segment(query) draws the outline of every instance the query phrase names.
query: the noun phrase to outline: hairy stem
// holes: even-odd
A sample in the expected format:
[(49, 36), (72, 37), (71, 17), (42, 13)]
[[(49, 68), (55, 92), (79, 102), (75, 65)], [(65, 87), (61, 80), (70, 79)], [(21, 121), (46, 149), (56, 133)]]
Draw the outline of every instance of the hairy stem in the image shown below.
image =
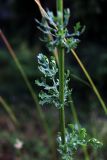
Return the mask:
[[(58, 48), (58, 52), (59, 56), (58, 54), (59, 60), (59, 91), (60, 95), (59, 96), (61, 107), (59, 111), (59, 115), (60, 127), (61, 134), (62, 144), (65, 144), (65, 119), (64, 104), (64, 50), (61, 46)], [(60, 16), (59, 19), (60, 23), (63, 24), (63, 0), (57, 0), (57, 8), (58, 16)]]
[(57, 0), (57, 11), (61, 12), (62, 17), (60, 18), (62, 25), (63, 23), (63, 0)]
[(60, 48), (59, 50), (58, 48), (59, 54), (59, 88), (60, 98), (59, 96), (60, 99), (61, 107), (59, 111), (60, 126), (61, 134), (62, 142), (64, 145), (65, 141), (65, 120), (64, 105), (64, 50)]

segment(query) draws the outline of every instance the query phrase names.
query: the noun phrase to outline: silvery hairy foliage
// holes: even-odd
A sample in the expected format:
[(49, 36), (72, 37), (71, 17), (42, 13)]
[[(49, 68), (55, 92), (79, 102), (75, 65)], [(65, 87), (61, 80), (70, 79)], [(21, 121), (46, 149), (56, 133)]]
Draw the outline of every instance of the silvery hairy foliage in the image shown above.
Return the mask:
[[(37, 19), (36, 21), (38, 25), (38, 29), (42, 32), (44, 36), (41, 40), (45, 42), (47, 47), (50, 52), (52, 52), (56, 49), (63, 50), (64, 48), (64, 51), (69, 52), (76, 48), (79, 42), (80, 42), (79, 37), (84, 31), (85, 27), (81, 27), (81, 26), (79, 22), (75, 24), (76, 25), (72, 27), (70, 34), (67, 27), (69, 22), (70, 16), (70, 11), (71, 10), (68, 9), (64, 10), (64, 14), (58, 11), (56, 16), (51, 12), (48, 10), (43, 17), (41, 22), (40, 23)], [(71, 94), (71, 90), (69, 90), (68, 85), (70, 79), (69, 78), (69, 72), (65, 73), (64, 76), (64, 86), (64, 104), (61, 104), (60, 100), (61, 94), (61, 89), (59, 94), (59, 80), (58, 75), (59, 73), (57, 65), (54, 57), (51, 57), (49, 60), (44, 54), (40, 53), (37, 57), (39, 66), (38, 68), (40, 72), (41, 72), (43, 76), (42, 76), (41, 80), (36, 80), (35, 83), (39, 86), (41, 87), (41, 92), (39, 93), (40, 103), (41, 105), (48, 104), (52, 104), (58, 109), (63, 109), (63, 107), (69, 103), (68, 98)], [(67, 130), (64, 126), (65, 124), (63, 115), (60, 115), (63, 120), (64, 121), (61, 121), (62, 128), (61, 133), (59, 133), (57, 138), (58, 144), (58, 150), (61, 156), (61, 160), (72, 160), (74, 157), (75, 152), (82, 147), (86, 147), (91, 146), (95, 148), (98, 148), (102, 146), (102, 142), (101, 144), (97, 139), (93, 138), (89, 138), (87, 134), (86, 129), (78, 127), (76, 128), (74, 125), (70, 124)], [(61, 71), (62, 64), (61, 66), (59, 62), (59, 67)], [(62, 16), (63, 14), (63, 23), (61, 23)], [(63, 138), (65, 142), (63, 144)], [(59, 61), (60, 63), (60, 58)], [(63, 77), (62, 80), (63, 82)]]
[[(38, 25), (38, 29), (43, 32), (44, 36), (42, 40), (46, 43), (47, 47), (50, 50), (48, 51), (53, 51), (55, 48), (60, 46), (60, 47), (64, 48), (68, 52), (72, 49), (76, 48), (79, 42), (80, 42), (79, 37), (84, 31), (85, 29), (85, 27), (81, 27), (80, 22), (77, 22), (75, 26), (73, 28), (71, 33), (70, 34), (67, 28), (67, 26), (69, 21), (70, 15), (70, 10), (68, 9), (67, 8), (64, 12), (64, 22), (65, 23), (61, 24), (59, 19), (60, 15), (60, 12), (58, 12), (58, 16), (54, 16), (53, 12), (50, 12), (48, 9), (47, 14), (48, 16), (43, 18), (41, 23), (37, 19), (36, 21)], [(49, 38), (49, 36), (50, 35), (54, 38)]]
[[(50, 62), (49, 60), (46, 56), (41, 53), (36, 57), (38, 58), (38, 62), (39, 66), (38, 68), (43, 75), (43, 78), (42, 76), (41, 81), (37, 80), (34, 82), (43, 89), (42, 90), (39, 94), (40, 102), (41, 105), (44, 105), (45, 103), (49, 104), (53, 104), (58, 108), (62, 107), (61, 106), (59, 99), (59, 79), (57, 78), (58, 70), (57, 65), (55, 61), (54, 57), (51, 57)], [(68, 71), (65, 75), (65, 79), (64, 92), (64, 100), (65, 106), (68, 102), (68, 97), (71, 93), (71, 90), (68, 89), (69, 76), (69, 72)]]
[(59, 147), (59, 149), (58, 150), (61, 155), (62, 159), (65, 160), (71, 160), (74, 156), (75, 152), (82, 147), (86, 147), (90, 146), (94, 148), (95, 149), (97, 149), (101, 147), (102, 145), (103, 144), (96, 139), (94, 138), (89, 138), (88, 134), (87, 133), (85, 128), (80, 128), (73, 126), (75, 125), (70, 124), (68, 125), (69, 127), (70, 128), (66, 129), (65, 138), (65, 144), (62, 144), (61, 139), (60, 132), (57, 139)]

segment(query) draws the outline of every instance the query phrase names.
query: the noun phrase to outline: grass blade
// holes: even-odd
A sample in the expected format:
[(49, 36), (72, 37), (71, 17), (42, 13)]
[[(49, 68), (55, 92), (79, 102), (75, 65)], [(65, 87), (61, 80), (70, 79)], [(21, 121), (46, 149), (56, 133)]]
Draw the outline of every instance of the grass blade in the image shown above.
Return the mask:
[(73, 55), (77, 61), (79, 65), (84, 73), (89, 82), (91, 86), (99, 101), (106, 115), (107, 115), (107, 108), (99, 92), (92, 79), (85, 67), (80, 59), (74, 50), (71, 50), (71, 51)]
[(86, 81), (80, 77), (76, 75), (71, 73), (70, 76), (71, 74), (71, 78), (76, 80), (82, 84), (86, 86), (90, 87), (90, 84)]
[(21, 64), (16, 56), (15, 52), (14, 51), (8, 41), (6, 37), (3, 33), (4, 32), (0, 31), (0, 37), (1, 37), (9, 52), (9, 53), (12, 57), (16, 65), (20, 72), (22, 77), (23, 77), (25, 83), (28, 89), (31, 94), (35, 104), (37, 108), (37, 110), (40, 116), (41, 121), (42, 119), (42, 124), (49, 137), (50, 137), (50, 132), (46, 121), (45, 116), (39, 104), (38, 99), (29, 81), (21, 65)]
[(9, 115), (14, 124), (17, 126), (19, 125), (19, 123), (16, 117), (11, 108), (1, 96), (0, 97), (0, 102), (2, 106), (3, 106), (5, 110)]

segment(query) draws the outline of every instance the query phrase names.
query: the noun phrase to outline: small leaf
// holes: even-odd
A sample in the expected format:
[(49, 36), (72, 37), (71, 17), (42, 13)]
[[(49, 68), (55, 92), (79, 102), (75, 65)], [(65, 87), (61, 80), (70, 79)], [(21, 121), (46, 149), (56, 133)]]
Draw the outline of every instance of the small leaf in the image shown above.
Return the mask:
[(74, 27), (74, 31), (75, 33), (79, 31), (81, 27), (80, 22), (77, 22), (75, 26)]
[(89, 144), (95, 148), (96, 149), (101, 148), (103, 145), (101, 142), (94, 138), (90, 138), (92, 139), (89, 139), (88, 144)]
[(88, 136), (85, 128), (80, 128), (76, 129), (74, 125), (70, 124), (68, 125), (70, 129), (66, 129), (65, 136), (65, 142), (66, 140), (65, 144), (62, 144), (61, 136), (60, 136), (61, 134), (59, 133), (58, 137), (57, 141), (58, 139), (59, 148), (58, 150), (61, 155), (62, 159), (67, 160), (66, 158), (70, 159), (73, 158), (74, 154), (80, 147), (85, 146), (91, 145), (92, 147), (97, 149), (98, 148), (102, 146), (102, 143), (98, 141), (98, 140), (94, 138), (88, 139)]

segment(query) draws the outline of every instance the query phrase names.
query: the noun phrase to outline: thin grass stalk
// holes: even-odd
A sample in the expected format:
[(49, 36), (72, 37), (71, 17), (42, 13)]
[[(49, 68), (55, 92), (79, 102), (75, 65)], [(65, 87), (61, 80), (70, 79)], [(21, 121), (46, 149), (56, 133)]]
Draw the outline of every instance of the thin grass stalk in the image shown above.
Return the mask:
[(77, 113), (76, 108), (74, 104), (72, 96), (69, 95), (69, 98), (70, 108), (73, 116), (74, 124), (77, 124), (79, 127), (80, 125)]
[(72, 73), (70, 74), (71, 78), (71, 79), (75, 79), (76, 80), (82, 84), (91, 88), (90, 84), (86, 81), (80, 77), (79, 77), (76, 75)]
[(91, 86), (99, 101), (106, 115), (107, 115), (107, 105), (106, 107), (105, 103), (102, 98), (99, 92), (92, 79), (88, 72), (84, 66), (82, 62), (74, 50), (71, 50), (71, 51), (73, 55), (77, 61), (79, 65), (84, 73), (89, 82)]
[(3, 98), (4, 97), (0, 96), (0, 102), (2, 106), (3, 106), (5, 110), (8, 114), (10, 117), (10, 118), (15, 125), (18, 126), (19, 126), (19, 123), (14, 113), (11, 108)]
[(0, 37), (1, 37), (9, 52), (9, 53), (12, 57), (14, 61), (22, 76), (29, 91), (32, 96), (32, 97), (37, 108), (37, 110), (40, 116), (40, 118), (42, 122), (42, 124), (45, 130), (48, 135), (49, 141), (49, 143), (51, 138), (50, 136), (50, 132), (46, 121), (45, 116), (39, 104), (38, 99), (29, 81), (20, 63), (17, 57), (16, 56), (15, 52), (14, 51), (8, 41), (6, 37), (2, 31), (0, 31)]

